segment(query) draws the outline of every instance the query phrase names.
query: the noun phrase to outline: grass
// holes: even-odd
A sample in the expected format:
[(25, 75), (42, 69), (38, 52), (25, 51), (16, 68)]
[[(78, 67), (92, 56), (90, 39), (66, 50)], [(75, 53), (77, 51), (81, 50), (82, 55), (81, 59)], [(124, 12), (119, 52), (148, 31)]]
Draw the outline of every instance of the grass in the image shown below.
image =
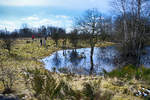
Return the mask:
[(150, 69), (148, 68), (144, 68), (146, 67), (142, 66), (138, 68), (132, 65), (127, 65), (129, 66), (126, 66), (120, 69), (113, 70), (112, 72), (108, 73), (108, 76), (111, 77), (124, 78), (124, 79), (127, 78), (125, 79), (130, 80), (134, 78), (135, 78), (139, 80), (142, 80), (148, 83), (149, 85), (150, 83), (150, 79), (149, 81), (150, 77)]
[[(33, 65), (33, 69), (36, 65), (36, 67), (40, 67), (44, 65), (40, 62), (38, 60), (50, 55), (51, 54), (56, 51), (59, 50), (61, 50), (63, 46), (62, 45), (62, 40), (59, 40), (58, 47), (55, 46), (55, 42), (51, 39), (49, 38), (47, 41), (47, 45), (46, 47), (42, 46), (40, 46), (40, 43), (38, 39), (36, 39), (33, 43), (32, 40), (27, 38), (22, 38), (24, 39), (18, 39), (16, 40), (14, 45), (13, 46), (11, 51), (11, 55), (6, 54), (8, 53), (7, 50), (1, 49), (0, 50), (1, 51), (0, 54), (2, 55), (0, 59), (4, 59), (6, 61), (2, 62), (5, 63), (3, 64), (8, 66), (11, 65), (18, 66), (20, 69), (21, 65), (22, 67), (26, 66), (30, 66), (31, 68)], [(77, 48), (82, 47), (82, 48), (91, 47), (88, 44), (83, 41), (83, 44), (82, 42), (81, 44), (82, 40), (79, 44)], [(105, 46), (112, 45), (112, 43), (108, 42), (103, 42), (105, 43), (101, 43), (95, 44), (98, 46)], [(73, 45), (68, 42), (70, 41), (67, 41), (67, 46), (65, 47), (69, 49), (74, 48), (71, 46)], [(28, 44), (27, 41), (30, 41)]]
[[(115, 71), (108, 73), (109, 77), (105, 78), (100, 76), (81, 76), (77, 75), (71, 76), (73, 75), (60, 74), (52, 73), (53, 76), (56, 81), (60, 79), (67, 83), (74, 92), (74, 95), (80, 98), (76, 99), (72, 99), (75, 100), (84, 99), (89, 100), (91, 99), (98, 100), (100, 99), (95, 99), (87, 96), (84, 94), (86, 94), (84, 90), (88, 91), (89, 88), (89, 93), (93, 91), (92, 95), (99, 96), (99, 98), (105, 99), (110, 96), (112, 100), (130, 100), (130, 98), (134, 98), (131, 100), (142, 100), (142, 98), (137, 97), (133, 96), (133, 92), (132, 92), (131, 88), (127, 88), (132, 86), (135, 91), (136, 89), (135, 87), (141, 88), (143, 86), (141, 85), (149, 86), (145, 81), (143, 82), (142, 80), (148, 80), (150, 76), (149, 75), (150, 70), (143, 68), (139, 69), (139, 71), (135, 71), (135, 70), (134, 66), (129, 66), (119, 70), (113, 70)], [(31, 39), (27, 38), (22, 38), (24, 39), (17, 39), (14, 44), (11, 50), (10, 55), (8, 55), (8, 51), (0, 48), (0, 56), (1, 66), (3, 66), (15, 69), (17, 72), (17, 79), (13, 88), (16, 92), (15, 91), (15, 95), (18, 95), (20, 97), (25, 97), (26, 95), (27, 99), (25, 100), (31, 100), (36, 99), (34, 100), (38, 99), (34, 97), (35, 90), (31, 89), (31, 87), (26, 86), (28, 78), (25, 81), (24, 77), (24, 73), (26, 69), (35, 70), (37, 69), (45, 71), (43, 63), (39, 62), (39, 60), (47, 56), (48, 56), (54, 52), (60, 50), (64, 48), (62, 44), (62, 40), (59, 40), (58, 47), (55, 46), (55, 42), (50, 38), (46, 41), (47, 47), (41, 46), (40, 47), (40, 43), (38, 39), (36, 39), (33, 43)], [(77, 48), (86, 48), (91, 46), (84, 41), (79, 41)], [(97, 47), (114, 45), (114, 43), (108, 42), (98, 42), (96, 45)], [(71, 43), (67, 39), (67, 44), (66, 49), (72, 49), (73, 47)], [(136, 73), (140, 77), (142, 76), (141, 81), (137, 80), (131, 76), (136, 76)], [(2, 84), (0, 82), (0, 92), (2, 92), (4, 88)], [(127, 81), (127, 80), (123, 79), (121, 79), (125, 77), (131, 79)], [(60, 83), (64, 86), (67, 86), (63, 83)], [(2, 43), (1, 39), (0, 41), (0, 45)], [(100, 82), (94, 82), (97, 81), (100, 80)], [(42, 91), (41, 95), (44, 92)], [(40, 84), (36, 84), (37, 86)], [(40, 80), (35, 80), (38, 81)], [(122, 84), (123, 81), (123, 86)]]

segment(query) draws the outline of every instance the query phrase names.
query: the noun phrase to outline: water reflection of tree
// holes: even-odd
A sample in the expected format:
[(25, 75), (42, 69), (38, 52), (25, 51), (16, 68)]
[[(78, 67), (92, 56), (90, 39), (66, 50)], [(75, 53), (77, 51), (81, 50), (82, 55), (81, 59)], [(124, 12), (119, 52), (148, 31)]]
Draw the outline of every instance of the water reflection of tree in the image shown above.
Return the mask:
[(66, 56), (66, 50), (63, 50), (63, 56)]
[(115, 51), (113, 50), (116, 50), (110, 47), (102, 47), (98, 49), (98, 55), (95, 57), (97, 57), (97, 61), (99, 64), (103, 63), (107, 65), (109, 65), (113, 64), (115, 57), (115, 55), (117, 55)]
[(94, 48), (91, 48), (90, 57), (90, 64), (91, 62), (90, 73), (88, 74), (92, 75), (94, 70), (94, 64), (93, 60)]
[(101, 64), (101, 62), (108, 63), (108, 61), (107, 52), (108, 52), (106, 48), (104, 47), (100, 47), (102, 48), (98, 48), (97, 57), (96, 55), (97, 61), (97, 63)]
[(74, 65), (79, 66), (77, 65), (81, 62), (82, 58), (82, 56), (81, 58), (79, 54), (76, 50), (72, 50), (70, 54), (70, 62)]
[(63, 59), (64, 57), (64, 65), (62, 66), (67, 67), (68, 67), (67, 64), (68, 66), (69, 59), (68, 55), (69, 55), (68, 51), (65, 50), (65, 54), (62, 55), (64, 55)]
[(140, 60), (140, 64), (144, 65), (146, 67), (150, 66), (150, 51), (149, 53), (150, 49), (150, 46), (146, 46), (148, 47), (145, 47), (142, 54), (140, 58), (142, 58)]
[(87, 65), (90, 65), (88, 64), (87, 63), (87, 58), (86, 60), (87, 56), (84, 60), (82, 65), (82, 69), (83, 73), (88, 73), (89, 75), (89, 70), (87, 68), (91, 67)]
[(54, 56), (53, 61), (54, 66), (59, 67), (61, 63), (61, 57), (60, 57), (58, 52), (56, 52)]

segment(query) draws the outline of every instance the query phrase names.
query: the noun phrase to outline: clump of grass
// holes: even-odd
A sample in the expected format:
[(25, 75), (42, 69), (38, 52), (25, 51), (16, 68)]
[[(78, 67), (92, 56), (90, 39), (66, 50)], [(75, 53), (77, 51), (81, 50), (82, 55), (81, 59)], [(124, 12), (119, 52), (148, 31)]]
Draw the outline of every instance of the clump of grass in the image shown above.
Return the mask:
[(82, 90), (83, 95), (86, 100), (111, 100), (111, 99), (113, 95), (113, 93), (109, 91), (102, 91), (100, 87), (99, 88), (94, 86), (93, 85), (89, 83), (85, 83), (84, 85), (83, 92)]
[(95, 87), (90, 86), (92, 85), (88, 83), (84, 83), (83, 93), (86, 98), (86, 99), (93, 100), (94, 100), (95, 93), (94, 88)]
[(66, 67), (62, 67), (64, 68), (59, 68), (58, 70), (60, 73), (69, 74), (72, 72)]
[(141, 79), (145, 81), (150, 84), (150, 68), (147, 68), (143, 67), (138, 69), (140, 73), (141, 77)]
[(111, 99), (113, 94), (111, 93), (113, 92), (107, 91), (102, 91), (100, 86), (101, 82), (101, 80), (97, 80), (99, 81), (91, 81), (83, 84), (83, 88), (82, 93), (85, 100), (110, 100)]
[(135, 78), (139, 80), (140, 79), (144, 80), (145, 81), (149, 81), (150, 84), (149, 78), (150, 80), (150, 69), (148, 68), (146, 68), (142, 66), (138, 68), (137, 67), (132, 65), (127, 65), (129, 66), (126, 66), (120, 69), (116, 69), (111, 72), (107, 73), (108, 76), (111, 77), (123, 78), (130, 79)]
[(143, 99), (145, 100), (150, 100), (150, 96), (148, 96)]
[(51, 73), (46, 70), (42, 70), (38, 69), (32, 70), (27, 69), (25, 76), (25, 80), (28, 80), (29, 84), (26, 85), (31, 85), (31, 87), (34, 91), (35, 93), (35, 97), (38, 99), (43, 100), (47, 100), (62, 99), (60, 100), (70, 99), (74, 97), (75, 97), (75, 93), (70, 87), (67, 83), (62, 80), (59, 81), (55, 79), (54, 78)]
[(14, 92), (13, 87), (15, 84), (16, 79), (17, 81), (16, 75), (17, 77), (17, 70), (16, 72), (14, 68), (11, 67), (13, 66), (9, 67), (0, 66), (0, 82), (2, 83), (4, 88), (3, 93), (3, 94), (7, 94), (12, 93)]
[(82, 93), (83, 91), (84, 96), (85, 96), (91, 99), (92, 100), (94, 98), (95, 92), (99, 90), (100, 88), (101, 80), (97, 81), (92, 81), (94, 82), (91, 81), (83, 83), (83, 88), (84, 86)]
[(107, 74), (111, 77), (123, 78), (127, 78), (130, 79), (134, 76), (132, 75), (135, 75), (136, 71), (136, 67), (132, 65), (127, 65), (129, 66), (126, 66), (120, 69), (116, 69), (109, 73)]

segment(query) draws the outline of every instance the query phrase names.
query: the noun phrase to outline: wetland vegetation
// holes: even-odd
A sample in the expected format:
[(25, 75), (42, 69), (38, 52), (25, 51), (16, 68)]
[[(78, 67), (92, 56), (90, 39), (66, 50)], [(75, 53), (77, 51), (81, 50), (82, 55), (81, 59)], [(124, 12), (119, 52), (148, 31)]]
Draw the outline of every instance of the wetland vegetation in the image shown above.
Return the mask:
[(149, 0), (113, 0), (112, 4), (115, 11), (116, 11), (115, 18), (109, 15), (109, 16), (104, 15), (95, 8), (87, 10), (84, 14), (75, 18), (74, 23), (75, 24), (73, 28), (70, 32), (66, 32), (65, 28), (50, 26), (42, 26), (38, 28), (31, 28), (24, 24), (23, 28), (10, 32), (6, 30), (0, 30), (0, 99), (5, 100), (9, 99), (22, 100), (150, 100), (150, 42), (150, 25), (149, 8)]

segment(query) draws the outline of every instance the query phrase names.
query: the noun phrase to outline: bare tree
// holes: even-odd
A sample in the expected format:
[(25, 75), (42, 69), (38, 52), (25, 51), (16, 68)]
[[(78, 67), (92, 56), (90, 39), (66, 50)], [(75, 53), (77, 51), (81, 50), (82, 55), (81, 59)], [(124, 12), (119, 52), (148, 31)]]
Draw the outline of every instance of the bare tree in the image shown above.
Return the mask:
[(122, 22), (119, 24), (123, 24), (123, 28), (119, 28), (124, 30), (121, 32), (123, 33), (124, 41), (122, 41), (123, 54), (127, 61), (129, 57), (130, 58), (134, 58), (134, 65), (135, 63), (138, 67), (139, 65), (140, 58), (141, 52), (141, 50), (143, 46), (145, 39), (145, 23), (143, 23), (142, 18), (147, 17), (144, 15), (147, 15), (144, 9), (147, 7), (146, 4), (147, 3), (149, 3), (149, 0), (113, 0), (113, 7), (119, 12), (118, 15), (122, 17), (121, 18)]
[[(101, 25), (102, 23), (101, 28), (101, 35), (100, 33), (101, 40), (105, 41), (112, 33), (112, 21), (111, 17), (106, 18), (105, 16), (105, 20), (104, 18), (102, 22)], [(109, 39), (110, 39), (110, 38), (109, 37)]]
[[(80, 33), (84, 33), (89, 34), (89, 41), (91, 49), (91, 61), (93, 58), (94, 49), (96, 42), (97, 44), (97, 35), (101, 33), (101, 27), (102, 29), (101, 25), (103, 18), (100, 12), (95, 8), (87, 10), (83, 16), (76, 19), (76, 27), (79, 31)], [(91, 63), (90, 74), (92, 74), (93, 69), (94, 65), (92, 60)]]
[(13, 46), (15, 41), (15, 37), (11, 37), (7, 34), (9, 34), (6, 28), (5, 31), (5, 35), (2, 40), (3, 40), (2, 44), (1, 48), (2, 46), (2, 49), (6, 49), (8, 52), (8, 54), (11, 54), (12, 46)]
[(75, 30), (71, 31), (70, 37), (70, 41), (74, 47), (75, 51), (76, 51), (78, 40), (78, 33), (77, 29), (73, 29)]
[(58, 44), (58, 40), (61, 38), (63, 38), (63, 36), (66, 32), (65, 29), (57, 27), (52, 27), (51, 32), (51, 37), (55, 42), (57, 48)]
[(123, 16), (123, 31), (124, 37), (124, 41), (127, 41), (128, 38), (127, 33), (127, 27), (126, 18), (127, 16), (126, 15), (128, 11), (127, 12), (128, 8), (128, 0), (113, 0), (112, 5), (113, 3), (113, 7), (119, 14), (119, 15)]

